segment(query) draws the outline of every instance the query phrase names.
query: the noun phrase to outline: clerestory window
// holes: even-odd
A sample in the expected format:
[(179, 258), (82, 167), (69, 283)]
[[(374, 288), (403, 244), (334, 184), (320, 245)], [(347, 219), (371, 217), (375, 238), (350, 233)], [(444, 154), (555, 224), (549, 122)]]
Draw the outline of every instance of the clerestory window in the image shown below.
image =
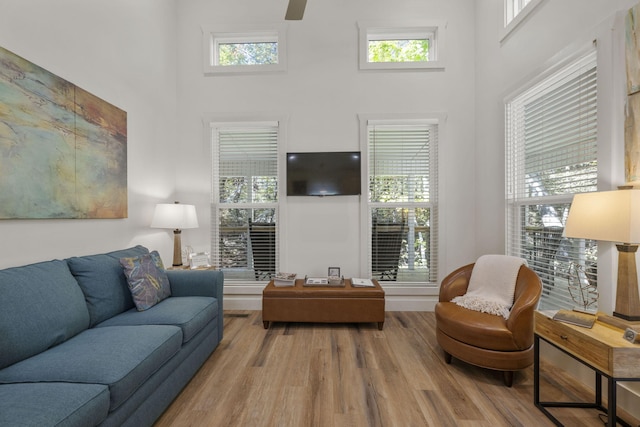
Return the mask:
[(527, 17), (543, 0), (503, 0), (503, 24), (500, 30), (500, 40), (504, 40), (510, 33), (524, 21)]
[(442, 59), (443, 43), (443, 26), (439, 25), (408, 27), (379, 26), (360, 23), (360, 69), (405, 69), (428, 68), (445, 68)]
[(217, 73), (236, 73), (281, 71), (286, 69), (286, 51), (285, 28), (281, 26), (275, 26), (271, 28), (256, 28), (245, 30), (227, 30), (223, 28), (205, 31), (203, 43), (204, 49), (204, 70), (206, 74)]

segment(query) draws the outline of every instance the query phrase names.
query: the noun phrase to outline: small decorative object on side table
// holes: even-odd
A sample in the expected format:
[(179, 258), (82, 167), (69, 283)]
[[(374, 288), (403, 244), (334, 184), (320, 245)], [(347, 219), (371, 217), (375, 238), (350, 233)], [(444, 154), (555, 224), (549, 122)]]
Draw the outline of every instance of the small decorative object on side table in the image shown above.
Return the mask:
[(340, 267), (329, 267), (328, 270), (328, 277), (330, 277), (335, 276), (340, 277)]
[(334, 285), (334, 286), (343, 284), (344, 280), (344, 278), (339, 276), (328, 276), (328, 284), (330, 285)]
[(597, 287), (592, 284), (583, 266), (577, 263), (572, 262), (569, 269), (569, 279), (568, 288), (571, 298), (578, 305), (573, 309), (595, 315), (598, 298), (598, 292)]
[(191, 253), (189, 256), (189, 264), (191, 269), (205, 268), (210, 267), (210, 258), (208, 252), (200, 252), (198, 253)]

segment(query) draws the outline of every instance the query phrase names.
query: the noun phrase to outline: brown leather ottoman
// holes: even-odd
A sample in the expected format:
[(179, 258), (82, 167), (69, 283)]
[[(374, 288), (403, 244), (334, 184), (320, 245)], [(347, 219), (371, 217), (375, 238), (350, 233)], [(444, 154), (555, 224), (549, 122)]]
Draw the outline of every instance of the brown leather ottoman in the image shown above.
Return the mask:
[(383, 330), (385, 314), (385, 293), (377, 281), (373, 280), (375, 287), (352, 287), (350, 279), (345, 279), (345, 287), (321, 286), (304, 287), (304, 279), (296, 279), (294, 287), (276, 287), (272, 281), (263, 289), (262, 308), (262, 314), (264, 329), (268, 328), (270, 322), (307, 322), (330, 323), (365, 323), (374, 322), (378, 324), (378, 329)]

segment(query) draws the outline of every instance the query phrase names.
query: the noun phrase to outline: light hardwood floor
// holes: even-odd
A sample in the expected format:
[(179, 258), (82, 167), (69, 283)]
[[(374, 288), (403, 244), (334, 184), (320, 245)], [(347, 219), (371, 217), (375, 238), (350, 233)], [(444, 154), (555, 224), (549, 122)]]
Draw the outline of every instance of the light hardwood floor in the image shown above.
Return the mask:
[[(384, 330), (378, 331), (376, 325), (274, 323), (268, 331), (263, 328), (260, 311), (227, 311), (223, 341), (197, 374), (157, 422), (156, 427), (179, 426), (295, 426), (400, 426), (553, 426), (533, 404), (533, 368), (516, 373), (513, 388), (504, 387), (500, 373), (471, 366), (455, 360), (447, 366), (435, 338), (435, 317), (433, 312), (387, 312)], [(548, 400), (589, 398), (588, 390), (546, 362), (543, 366), (542, 397)], [(581, 409), (552, 409), (566, 426), (602, 426), (597, 411)]]

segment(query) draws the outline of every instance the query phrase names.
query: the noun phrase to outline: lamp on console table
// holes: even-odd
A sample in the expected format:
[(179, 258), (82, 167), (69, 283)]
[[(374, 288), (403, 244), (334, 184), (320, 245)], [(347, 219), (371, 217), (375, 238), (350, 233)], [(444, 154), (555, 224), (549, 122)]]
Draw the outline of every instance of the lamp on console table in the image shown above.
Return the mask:
[[(636, 253), (640, 239), (640, 190), (632, 189), (622, 189), (618, 190), (578, 194), (574, 196), (565, 227), (565, 236), (569, 237), (616, 242), (616, 246), (618, 250), (618, 271), (615, 309), (613, 316), (626, 321), (640, 321), (640, 301), (638, 287), (638, 278), (636, 266)], [(624, 325), (624, 323), (611, 318), (607, 321), (607, 316), (598, 319), (618, 326)]]
[(181, 229), (197, 228), (198, 224), (195, 206), (193, 205), (180, 204), (177, 201), (173, 204), (157, 204), (155, 209), (153, 218), (151, 224), (151, 228), (165, 228), (174, 230), (174, 242), (173, 267), (182, 266), (181, 239)]

